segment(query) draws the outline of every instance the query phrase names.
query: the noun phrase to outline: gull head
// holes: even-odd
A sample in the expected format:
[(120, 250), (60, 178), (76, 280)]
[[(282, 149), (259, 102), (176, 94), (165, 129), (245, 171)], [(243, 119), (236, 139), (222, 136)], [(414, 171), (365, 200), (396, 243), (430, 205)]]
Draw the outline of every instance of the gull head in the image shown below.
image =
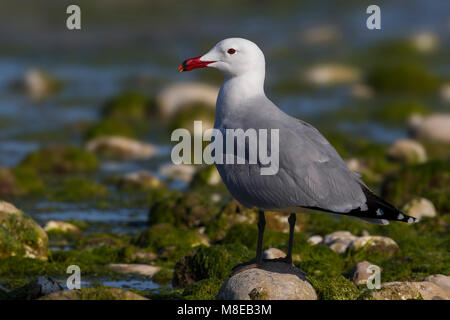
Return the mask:
[(249, 73), (259, 73), (264, 75), (265, 69), (265, 61), (264, 54), (256, 44), (248, 40), (241, 38), (229, 38), (219, 42), (208, 52), (201, 56), (185, 60), (179, 67), (179, 72), (188, 71), (198, 68), (209, 67), (217, 69), (227, 77), (234, 77), (243, 75)]

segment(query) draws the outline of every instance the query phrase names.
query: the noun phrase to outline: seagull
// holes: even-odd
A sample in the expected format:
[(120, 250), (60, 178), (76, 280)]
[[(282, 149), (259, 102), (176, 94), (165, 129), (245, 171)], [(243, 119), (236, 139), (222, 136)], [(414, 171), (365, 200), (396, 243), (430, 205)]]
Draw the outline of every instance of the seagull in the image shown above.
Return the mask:
[(292, 265), (292, 251), (296, 214), (310, 210), (334, 214), (353, 216), (372, 223), (389, 224), (389, 220), (412, 223), (417, 221), (376, 195), (364, 184), (359, 174), (349, 169), (344, 161), (333, 147), (318, 130), (306, 122), (290, 116), (277, 107), (264, 93), (265, 68), (265, 58), (263, 52), (254, 42), (241, 38), (229, 38), (219, 42), (208, 52), (202, 56), (185, 60), (179, 67), (180, 72), (206, 67), (215, 68), (223, 74), (224, 80), (219, 92), (216, 104), (215, 128), (223, 132), (228, 129), (268, 129), (279, 129), (279, 171), (272, 175), (261, 175), (259, 169), (262, 163), (252, 164), (246, 160), (244, 164), (215, 164), (224, 183), (233, 197), (247, 208), (258, 208), (258, 234), (256, 258), (248, 262), (240, 264), (233, 269), (233, 274), (251, 268), (260, 267), (268, 260), (263, 260), (263, 237), (265, 226), (265, 211), (290, 212), (288, 220), (290, 233), (286, 258), (271, 259)]

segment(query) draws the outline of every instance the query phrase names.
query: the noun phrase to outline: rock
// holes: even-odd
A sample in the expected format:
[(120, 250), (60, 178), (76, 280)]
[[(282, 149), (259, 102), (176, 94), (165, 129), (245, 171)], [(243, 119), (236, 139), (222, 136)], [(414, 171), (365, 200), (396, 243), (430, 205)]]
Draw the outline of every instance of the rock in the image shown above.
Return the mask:
[(374, 96), (374, 92), (372, 88), (371, 87), (361, 83), (357, 83), (353, 85), (352, 85), (350, 89), (350, 93), (351, 93), (353, 97), (360, 99), (368, 99), (373, 97)]
[(399, 139), (388, 149), (387, 153), (390, 158), (394, 160), (400, 161), (406, 163), (411, 163), (413, 164), (418, 163), (422, 163), (427, 161), (427, 155), (424, 147), (419, 143), (413, 140), (407, 139)]
[(347, 231), (337, 231), (330, 234), (326, 235), (322, 243), (329, 247), (334, 251), (338, 253), (345, 253), (347, 249), (358, 237), (354, 235)]
[(324, 86), (325, 85), (332, 85), (355, 82), (359, 80), (360, 76), (359, 70), (353, 67), (344, 65), (332, 64), (319, 64), (309, 69), (305, 74), (305, 79), (312, 84)]
[(150, 190), (158, 188), (164, 187), (164, 183), (147, 171), (140, 171), (136, 172), (129, 173), (120, 178), (118, 185), (119, 188), (130, 189), (148, 189)]
[(450, 276), (448, 276), (440, 274), (435, 274), (437, 275), (432, 275), (425, 278), (425, 281), (431, 282), (435, 284), (445, 291), (448, 294), (446, 295), (450, 295)]
[(24, 192), (17, 183), (16, 179), (14, 175), (10, 170), (6, 168), (0, 167), (0, 197), (8, 197), (20, 195), (24, 193)]
[(363, 172), (366, 168), (361, 162), (359, 159), (355, 158), (351, 158), (346, 160), (345, 159), (346, 164), (349, 169), (358, 173), (359, 173)]
[(314, 235), (307, 239), (307, 242), (312, 245), (320, 244), (323, 240), (323, 237), (319, 235)]
[(157, 148), (153, 145), (135, 140), (134, 139), (118, 136), (104, 136), (90, 140), (86, 145), (86, 149), (89, 151), (102, 154), (108, 156), (116, 157), (124, 159), (147, 159), (155, 155)]
[(263, 253), (263, 259), (273, 259), (282, 258), (286, 257), (286, 253), (285, 253), (281, 250), (277, 248), (268, 248), (270, 249), (266, 249)]
[(0, 259), (11, 256), (18, 256), (43, 260), (47, 260), (48, 248), (48, 238), (46, 233), (34, 220), (11, 204), (0, 200)]
[(449, 300), (449, 295), (445, 291), (435, 284), (431, 282), (426, 281), (422, 282), (395, 282), (383, 283), (380, 290), (370, 290), (370, 298), (377, 300), (404, 300), (413, 299), (436, 300)]
[(152, 266), (144, 264), (109, 264), (108, 267), (113, 270), (119, 273), (130, 274), (138, 274), (151, 277), (155, 274), (161, 269), (160, 267)]
[(196, 170), (195, 166), (191, 165), (179, 164), (181, 165), (170, 164), (166, 164), (168, 165), (164, 165), (159, 168), (159, 172), (160, 174), (172, 179), (179, 179), (186, 182), (190, 182), (195, 174)]
[(63, 233), (79, 233), (81, 232), (79, 228), (73, 224), (62, 221), (49, 220), (45, 225), (43, 229), (47, 232), (51, 231)]
[(390, 238), (382, 236), (362, 236), (354, 240), (349, 247), (349, 250), (357, 251), (362, 250), (369, 252), (377, 252), (381, 253), (386, 256), (391, 256), (397, 252), (399, 248), (396, 242)]
[(41, 70), (37, 69), (29, 69), (23, 76), (23, 78), (13, 83), (13, 87), (25, 92), (32, 100), (40, 100), (57, 91), (62, 87), (62, 82), (56, 79), (49, 74)]
[(253, 299), (276, 300), (316, 300), (317, 296), (314, 289), (306, 279), (305, 274), (298, 269), (288, 264), (276, 262), (269, 262), (264, 264), (261, 268), (254, 268), (243, 271), (227, 279), (220, 289), (216, 299), (223, 300), (249, 300)]
[(41, 276), (22, 287), (16, 289), (9, 294), (15, 299), (26, 300), (33, 300), (63, 290), (62, 286), (58, 284), (55, 280), (47, 276)]
[(450, 114), (436, 114), (426, 117), (424, 117), (417, 115), (412, 116), (409, 121), (411, 134), (415, 138), (447, 143), (450, 142)]
[(437, 47), (439, 42), (439, 40), (436, 34), (429, 32), (421, 32), (416, 34), (411, 38), (411, 42), (412, 44), (418, 51), (426, 53), (434, 51)]
[(157, 103), (160, 114), (165, 117), (169, 117), (173, 115), (182, 108), (192, 104), (199, 103), (210, 106), (212, 111), (214, 110), (218, 94), (219, 88), (201, 83), (192, 82), (190, 83), (175, 83), (164, 89), (157, 97)]
[(445, 102), (450, 103), (450, 83), (446, 83), (448, 84), (443, 84), (440, 89), (440, 95), (441, 99)]
[(366, 283), (369, 278), (369, 277), (373, 275), (373, 272), (372, 272), (367, 269), (371, 266), (377, 266), (367, 261), (363, 261), (356, 264), (356, 265), (352, 270), (350, 273), (350, 280), (357, 285), (361, 285)]
[(97, 288), (81, 288), (81, 290), (66, 290), (57, 292), (46, 296), (39, 299), (40, 300), (149, 300), (146, 298), (133, 292), (125, 290), (119, 288), (103, 287), (99, 287)]
[(423, 198), (416, 198), (407, 203), (402, 209), (406, 214), (421, 220), (422, 217), (435, 217), (436, 215), (436, 211), (435, 207), (432, 202), (427, 199)]

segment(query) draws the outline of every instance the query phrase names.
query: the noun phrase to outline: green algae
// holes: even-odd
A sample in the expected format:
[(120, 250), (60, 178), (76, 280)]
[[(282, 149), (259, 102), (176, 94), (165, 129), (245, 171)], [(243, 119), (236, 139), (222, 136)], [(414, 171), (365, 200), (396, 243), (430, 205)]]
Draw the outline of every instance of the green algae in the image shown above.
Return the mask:
[(308, 275), (307, 278), (311, 283), (315, 290), (320, 300), (355, 300), (359, 297), (360, 293), (357, 287), (350, 281), (341, 275), (332, 277), (328, 277)]
[(131, 138), (136, 138), (139, 134), (136, 128), (131, 124), (125, 122), (119, 119), (111, 118), (103, 119), (96, 123), (91, 125), (86, 131), (84, 135), (84, 140), (89, 140), (97, 137), (110, 136), (123, 136)]
[(124, 92), (108, 100), (102, 108), (102, 116), (105, 118), (113, 118), (138, 121), (141, 121), (147, 118), (156, 112), (156, 104), (155, 100), (139, 93), (135, 92)]
[(172, 261), (179, 259), (192, 250), (192, 247), (201, 243), (197, 230), (183, 230), (177, 229), (173, 226), (168, 224), (156, 224), (136, 235), (131, 241), (133, 245), (155, 252), (160, 252), (169, 248), (173, 248), (168, 254), (166, 258)]
[(401, 100), (399, 101), (394, 101), (390, 103), (380, 106), (375, 109), (373, 113), (373, 118), (377, 120), (386, 124), (394, 124), (392, 125), (404, 124), (408, 121), (409, 117), (414, 114), (424, 115), (428, 115), (432, 112), (431, 108), (421, 103), (416, 101)]
[(436, 160), (423, 164), (406, 166), (397, 173), (392, 174), (385, 179), (382, 188), (382, 196), (396, 204), (403, 204), (417, 197), (424, 197), (432, 201), (436, 208), (439, 214), (443, 214), (450, 213), (450, 161)]
[(149, 225), (154, 225), (160, 223), (166, 223), (171, 224), (177, 227), (185, 227), (190, 228), (205, 225), (212, 220), (218, 210), (218, 208), (210, 204), (209, 199), (199, 193), (192, 192), (184, 193), (184, 194), (174, 192), (159, 200), (157, 200), (152, 204), (149, 215)]
[(93, 201), (104, 199), (108, 196), (108, 189), (104, 186), (86, 178), (73, 176), (62, 179), (57, 187), (53, 190), (51, 190), (51, 194), (47, 195), (52, 201), (65, 202), (70, 202)]
[(212, 278), (204, 279), (197, 282), (189, 286), (183, 291), (183, 295), (184, 299), (191, 300), (215, 300), (223, 281), (222, 279)]
[(52, 146), (41, 149), (31, 153), (20, 163), (19, 168), (27, 168), (34, 170), (38, 173), (55, 174), (82, 173), (91, 172), (97, 170), (99, 164), (96, 156), (92, 153), (77, 147), (71, 146), (65, 146), (59, 145), (57, 146)]
[(407, 61), (388, 62), (380, 63), (376, 65), (369, 71), (366, 79), (367, 83), (378, 91), (378, 92), (390, 94), (409, 93), (418, 95), (419, 94), (428, 94), (434, 92), (438, 87), (440, 82), (438, 78), (434, 75), (423, 65), (411, 61)]

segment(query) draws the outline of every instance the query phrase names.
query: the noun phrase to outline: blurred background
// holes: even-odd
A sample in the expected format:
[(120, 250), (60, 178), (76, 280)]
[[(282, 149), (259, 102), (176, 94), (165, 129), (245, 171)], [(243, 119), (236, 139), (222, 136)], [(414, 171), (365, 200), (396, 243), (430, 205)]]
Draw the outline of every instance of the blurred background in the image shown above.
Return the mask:
[[(50, 234), (51, 262), (64, 264), (70, 261), (85, 265), (92, 280), (107, 285), (143, 290), (156, 290), (172, 281), (175, 262), (199, 243), (208, 244), (224, 241), (209, 222), (232, 200), (213, 167), (175, 166), (170, 162), (171, 130), (181, 127), (191, 128), (195, 119), (213, 125), (215, 100), (222, 78), (216, 70), (209, 69), (179, 74), (176, 69), (183, 60), (204, 54), (220, 40), (230, 37), (244, 37), (258, 44), (267, 58), (266, 94), (286, 112), (311, 123), (329, 139), (352, 169), (361, 173), (369, 186), (399, 207), (414, 201), (431, 201), (433, 212), (424, 214), (444, 217), (449, 213), (450, 153), (450, 2), (420, 0), (378, 1), (381, 11), (381, 30), (368, 30), (366, 9), (373, 1), (186, 1), (104, 0), (76, 1), (81, 9), (81, 30), (66, 30), (68, 1), (47, 0), (23, 2), (2, 0), (0, 15), (0, 198), (22, 209)], [(160, 268), (160, 284), (147, 278), (104, 278), (109, 262), (136, 262), (140, 259), (123, 259), (125, 247), (155, 254), (154, 259), (142, 260)], [(16, 274), (7, 266), (0, 267), (0, 274), (9, 281), (5, 286), (22, 285), (25, 280), (49, 268), (48, 264)], [(186, 248), (174, 239), (154, 239), (156, 232), (177, 234), (175, 230), (194, 230), (201, 235)], [(448, 269), (448, 257), (438, 251), (440, 269), (431, 271), (412, 266), (403, 278), (415, 278)], [(448, 217), (426, 231), (448, 247)], [(335, 230), (304, 218), (305, 235), (324, 234)], [(343, 226), (356, 233), (368, 228), (362, 221), (351, 225), (346, 219)], [(68, 237), (63, 226), (62, 222), (70, 222), (78, 231)], [(169, 224), (173, 229), (145, 232), (162, 223)], [(107, 254), (95, 250), (104, 246), (121, 249)], [(11, 256), (10, 248), (2, 247), (0, 257)], [(341, 272), (352, 263), (347, 261)], [(415, 262), (421, 266), (422, 256)]]

